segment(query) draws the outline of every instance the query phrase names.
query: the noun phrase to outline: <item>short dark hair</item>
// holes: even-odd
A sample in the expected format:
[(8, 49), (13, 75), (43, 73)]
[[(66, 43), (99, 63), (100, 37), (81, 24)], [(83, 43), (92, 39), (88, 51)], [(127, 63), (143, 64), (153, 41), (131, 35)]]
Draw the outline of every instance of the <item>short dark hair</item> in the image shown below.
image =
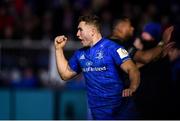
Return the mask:
[(113, 24), (112, 28), (113, 27), (112, 29), (114, 29), (119, 23), (124, 22), (129, 22), (131, 25), (131, 21), (130, 18), (126, 17), (121, 17), (121, 18), (114, 20)]
[(95, 26), (100, 33), (101, 29), (101, 22), (99, 17), (95, 15), (87, 15), (85, 16), (80, 16), (78, 20), (78, 22), (84, 21), (85, 22), (87, 23), (85, 24), (90, 24)]

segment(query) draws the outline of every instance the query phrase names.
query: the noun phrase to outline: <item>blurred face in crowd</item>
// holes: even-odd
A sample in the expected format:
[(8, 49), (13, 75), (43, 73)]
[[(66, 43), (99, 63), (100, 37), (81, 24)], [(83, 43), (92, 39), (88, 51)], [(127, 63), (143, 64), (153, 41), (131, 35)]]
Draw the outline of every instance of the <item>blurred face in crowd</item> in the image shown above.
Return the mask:
[(157, 41), (155, 41), (155, 40), (151, 35), (150, 33), (146, 32), (142, 32), (141, 37), (141, 42), (144, 50), (150, 49), (156, 46), (157, 45)]
[(117, 26), (115, 28), (114, 34), (115, 33), (117, 37), (120, 36), (118, 37), (124, 40), (125, 40), (133, 36), (134, 29), (131, 25), (130, 21), (126, 20), (128, 21), (123, 21), (117, 24)]
[(77, 36), (81, 41), (82, 45), (85, 47), (92, 46), (93, 42), (93, 38), (95, 30), (96, 29), (95, 26), (94, 26), (91, 24), (87, 24), (86, 22), (82, 21), (81, 21), (78, 26)]
[(155, 41), (154, 40), (154, 38), (147, 32), (142, 32), (141, 36), (142, 40), (149, 42)]
[(136, 38), (134, 41), (133, 45), (139, 50), (142, 50), (143, 49), (143, 45), (140, 39), (141, 38)]
[(161, 31), (161, 25), (158, 23), (152, 22), (148, 22), (150, 23), (145, 24), (143, 30), (142, 35), (141, 33), (141, 38), (143, 46), (144, 46), (143, 49), (149, 49), (155, 47), (161, 39), (161, 35), (162, 37), (161, 33), (162, 29)]

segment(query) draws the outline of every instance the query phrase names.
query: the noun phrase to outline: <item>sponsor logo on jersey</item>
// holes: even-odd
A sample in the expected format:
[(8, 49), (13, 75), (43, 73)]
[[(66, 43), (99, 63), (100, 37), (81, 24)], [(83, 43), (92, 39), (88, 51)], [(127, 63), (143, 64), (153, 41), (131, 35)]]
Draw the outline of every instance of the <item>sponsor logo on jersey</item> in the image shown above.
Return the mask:
[(97, 53), (96, 51), (96, 57), (94, 58), (101, 59), (103, 58), (103, 52), (102, 51), (98, 51)]
[(88, 61), (86, 62), (86, 66), (91, 66), (93, 63), (94, 62)]
[(79, 59), (81, 60), (85, 59), (84, 53), (83, 55), (81, 55)]
[(119, 48), (117, 51), (121, 59), (122, 59), (128, 56), (128, 52), (124, 49), (123, 48)]
[(83, 72), (96, 72), (94, 71), (98, 72), (107, 70), (108, 69), (104, 66), (102, 67), (92, 67), (82, 68)]

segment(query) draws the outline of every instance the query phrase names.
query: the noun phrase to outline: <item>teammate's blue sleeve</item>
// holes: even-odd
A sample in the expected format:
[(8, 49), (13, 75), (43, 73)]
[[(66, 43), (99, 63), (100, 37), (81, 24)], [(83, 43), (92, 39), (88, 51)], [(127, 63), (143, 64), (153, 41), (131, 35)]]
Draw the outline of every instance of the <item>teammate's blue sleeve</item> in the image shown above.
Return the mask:
[(68, 62), (69, 65), (71, 69), (77, 73), (80, 73), (81, 71), (81, 70), (78, 59), (78, 52), (76, 51), (73, 55)]
[(113, 58), (113, 59), (117, 65), (120, 65), (127, 60), (131, 59), (128, 52), (121, 46), (115, 46), (117, 47), (113, 47), (110, 52), (110, 53)]

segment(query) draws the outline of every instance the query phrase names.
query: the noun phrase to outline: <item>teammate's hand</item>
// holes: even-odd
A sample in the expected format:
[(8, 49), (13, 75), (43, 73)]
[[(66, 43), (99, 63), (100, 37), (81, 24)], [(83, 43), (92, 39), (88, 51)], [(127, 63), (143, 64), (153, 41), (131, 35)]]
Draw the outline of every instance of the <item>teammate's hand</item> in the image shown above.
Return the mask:
[(174, 29), (174, 28), (175, 27), (171, 26), (166, 29), (165, 30), (163, 33), (162, 40), (164, 43), (165, 44), (169, 43), (170, 41), (171, 36), (172, 32)]
[(67, 40), (67, 39), (68, 38), (63, 35), (59, 36), (58, 35), (55, 39), (54, 44), (56, 49), (63, 49), (66, 44)]
[(162, 52), (164, 58), (174, 47), (176, 43), (174, 42), (169, 42), (169, 43), (164, 45), (162, 49), (163, 49), (162, 51), (163, 53)]
[(134, 91), (133, 89), (129, 88), (125, 89), (124, 89), (122, 93), (122, 97), (128, 97), (133, 95)]

